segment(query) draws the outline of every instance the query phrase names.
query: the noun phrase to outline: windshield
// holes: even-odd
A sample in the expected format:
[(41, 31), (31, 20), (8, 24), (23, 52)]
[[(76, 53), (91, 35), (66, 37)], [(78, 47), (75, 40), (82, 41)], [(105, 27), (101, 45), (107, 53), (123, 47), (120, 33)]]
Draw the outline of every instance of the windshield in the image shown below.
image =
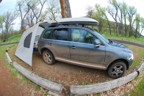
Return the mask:
[(111, 42), (106, 38), (100, 34), (98, 32), (94, 31), (97, 35), (97, 36), (103, 40), (104, 42), (109, 43)]

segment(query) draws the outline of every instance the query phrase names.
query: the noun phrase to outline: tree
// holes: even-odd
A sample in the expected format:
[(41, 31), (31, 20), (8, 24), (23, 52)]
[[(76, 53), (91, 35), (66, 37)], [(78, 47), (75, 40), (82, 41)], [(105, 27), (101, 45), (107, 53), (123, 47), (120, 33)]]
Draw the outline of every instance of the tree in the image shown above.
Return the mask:
[(144, 18), (142, 16), (140, 19), (140, 29), (141, 29), (140, 33), (142, 34), (142, 33), (144, 29)]
[(3, 0), (0, 0), (0, 4), (2, 1)]
[[(45, 4), (47, 0), (34, 0), (36, 1), (31, 0), (30, 2), (27, 2), (27, 5), (31, 10), (34, 17), (32, 18), (36, 18), (35, 19), (36, 24), (38, 22), (40, 18)], [(31, 14), (31, 16), (32, 16), (32, 15)]]
[(56, 20), (57, 17), (60, 16), (60, 12), (59, 3), (58, 5), (57, 0), (51, 0), (51, 2), (49, 4), (46, 12), (48, 13), (47, 16), (50, 20)]
[(7, 35), (12, 32), (12, 26), (14, 23), (13, 22), (17, 17), (17, 15), (13, 12), (8, 12), (4, 14), (3, 17), (3, 23), (1, 24), (5, 25), (3, 27), (5, 28), (2, 28), (4, 31), (3, 30), (4, 34), (6, 34), (4, 38), (5, 39), (9, 38), (7, 36)]
[(118, 17), (119, 5), (117, 1), (115, 0), (109, 0), (109, 3), (112, 5), (107, 7), (107, 11), (114, 20), (115, 22), (115, 32), (117, 36), (118, 34)]
[(88, 6), (87, 9), (87, 17), (92, 18), (93, 17), (94, 9), (92, 7)]
[(61, 14), (63, 19), (64, 18), (71, 17), (71, 10), (69, 2), (69, 0), (60, 0), (61, 10)]
[(99, 32), (103, 32), (102, 31), (104, 25), (105, 15), (105, 11), (104, 13), (105, 9), (103, 8), (98, 4), (96, 4), (95, 7), (96, 8), (96, 12), (92, 15), (94, 15), (93, 19), (94, 18), (99, 21), (99, 25), (98, 28)]
[(28, 8), (25, 1), (21, 0), (17, 2), (17, 6), (18, 6), (17, 10), (20, 15), (21, 23), (21, 28), (19, 28), (23, 31), (24, 31), (26, 26), (25, 25), (26, 21), (25, 23), (25, 19), (30, 10), (29, 6)]
[(127, 4), (123, 2), (122, 5), (122, 9), (121, 9), (123, 16), (124, 21), (123, 19), (124, 22), (124, 32), (126, 37), (127, 35)]
[(18, 10), (19, 13), (21, 18), (21, 28), (22, 30), (25, 29), (26, 25), (32, 26), (39, 21), (40, 21), (41, 15), (42, 17), (42, 13), (45, 3), (48, 1), (46, 0), (19, 0), (17, 4), (18, 6), (17, 10)]
[(135, 35), (134, 33), (135, 38), (137, 38), (139, 34), (140, 28), (140, 19), (141, 19), (139, 14), (136, 14), (135, 21), (136, 28), (135, 29)]
[(0, 28), (2, 28), (2, 27), (3, 23), (2, 25), (3, 21), (3, 16), (0, 16)]
[(134, 21), (133, 23), (134, 19), (134, 15), (135, 15), (137, 11), (135, 7), (131, 6), (129, 6), (127, 10), (128, 17), (129, 25), (129, 37), (132, 36), (133, 30), (133, 25)]

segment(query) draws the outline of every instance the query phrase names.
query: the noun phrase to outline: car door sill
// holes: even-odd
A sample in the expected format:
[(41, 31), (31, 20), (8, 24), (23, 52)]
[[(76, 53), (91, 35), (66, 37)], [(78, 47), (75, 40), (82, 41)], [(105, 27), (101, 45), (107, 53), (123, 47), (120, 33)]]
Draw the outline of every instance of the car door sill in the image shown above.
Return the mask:
[(87, 63), (85, 63), (74, 61), (67, 59), (60, 58), (56, 58), (56, 60), (68, 63), (80, 66), (92, 68), (104, 70), (106, 70), (106, 67), (97, 65), (93, 65), (89, 63), (85, 64)]

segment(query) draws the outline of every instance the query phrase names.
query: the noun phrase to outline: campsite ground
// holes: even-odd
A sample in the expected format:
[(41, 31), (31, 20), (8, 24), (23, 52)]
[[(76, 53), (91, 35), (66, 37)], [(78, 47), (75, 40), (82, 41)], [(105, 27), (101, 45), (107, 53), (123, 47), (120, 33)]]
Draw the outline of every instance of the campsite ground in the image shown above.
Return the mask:
[[(11, 45), (9, 46), (0, 46), (0, 96), (45, 96), (44, 93), (45, 95), (47, 91), (40, 87), (36, 85), (21, 75), (17, 70), (12, 67), (14, 66), (9, 65), (6, 60), (4, 54), (6, 49), (8, 48), (9, 50), (13, 50), (13, 46), (15, 48), (16, 45)], [(48, 94), (47, 96), (49, 96)]]
[[(45, 63), (43, 61), (40, 54), (38, 52), (34, 52), (33, 57), (33, 65), (34, 66), (30, 67), (23, 62), (21, 60), (14, 56), (14, 50), (13, 50), (9, 52), (11, 53), (9, 54), (13, 54), (13, 60), (16, 61), (24, 67), (28, 69), (28, 70), (32, 70), (32, 71), (40, 76), (49, 80), (51, 80), (55, 82), (61, 83), (67, 86), (70, 85), (80, 85), (91, 84), (113, 80), (107, 75), (106, 71), (95, 69), (82, 67), (65, 63), (56, 61), (56, 64), (52, 65), (48, 65)], [(134, 62), (134, 63), (127, 72), (127, 74), (133, 72), (134, 70), (135, 69), (139, 67), (141, 63), (142, 59), (142, 55), (144, 56), (142, 53), (144, 53), (144, 52), (143, 48), (136, 47), (131, 45), (126, 45), (131, 49), (132, 49), (134, 53), (134, 57), (137, 58)]]
[[(11, 46), (0, 47), (0, 53), (1, 51), (0, 58), (0, 96), (10, 96), (8, 95), (15, 96), (25, 96), (25, 94), (28, 96), (33, 96), (31, 95), (38, 96), (42, 96), (40, 95), (46, 96), (43, 94), (47, 94), (47, 91), (40, 87), (34, 84), (25, 78), (11, 66), (5, 63), (4, 53), (7, 48), (8, 48), (12, 59), (15, 60), (23, 66), (29, 70), (31, 70), (35, 72), (37, 74), (43, 77), (66, 85), (70, 85), (75, 84), (73, 85), (82, 84), (91, 84), (95, 83), (100, 82), (111, 80), (112, 79), (107, 76), (105, 71), (91, 69), (89, 68), (85, 68), (68, 64), (63, 63), (61, 62), (57, 62), (55, 65), (51, 66), (44, 63), (38, 53), (34, 53), (33, 66), (32, 68), (31, 68), (23, 62), (17, 58), (13, 55), (15, 51), (16, 47), (16, 45), (9, 45)], [(129, 45), (128, 45), (134, 52), (135, 57), (135, 61), (133, 65), (128, 72), (134, 71), (135, 67), (138, 67), (142, 60), (144, 56), (144, 54), (143, 56), (144, 50), (141, 48)], [(134, 89), (138, 91), (135, 91), (131, 93), (133, 94), (140, 91), (138, 89), (142, 87), (143, 85), (143, 83), (139, 83), (142, 84)]]

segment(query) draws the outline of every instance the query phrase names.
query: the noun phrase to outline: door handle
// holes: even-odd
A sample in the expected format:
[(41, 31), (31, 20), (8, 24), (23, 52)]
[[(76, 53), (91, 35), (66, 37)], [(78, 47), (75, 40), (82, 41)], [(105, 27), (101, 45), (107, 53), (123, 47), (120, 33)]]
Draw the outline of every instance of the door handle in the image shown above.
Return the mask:
[(72, 49), (76, 49), (76, 47), (74, 46), (72, 46)]

